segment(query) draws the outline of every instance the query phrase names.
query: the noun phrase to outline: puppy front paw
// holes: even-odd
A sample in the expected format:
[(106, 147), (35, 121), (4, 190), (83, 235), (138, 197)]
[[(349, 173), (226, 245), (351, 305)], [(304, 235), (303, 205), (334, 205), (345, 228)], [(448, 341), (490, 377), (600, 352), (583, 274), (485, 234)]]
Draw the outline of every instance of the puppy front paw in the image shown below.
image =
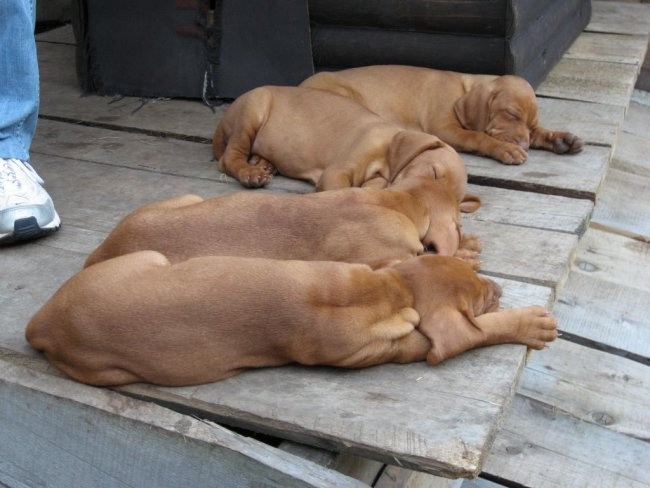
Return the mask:
[(469, 250), (478, 253), (482, 252), (482, 245), (479, 236), (475, 234), (463, 234), (461, 238), (459, 248)]
[(553, 152), (560, 154), (574, 154), (582, 151), (584, 145), (584, 141), (574, 134), (567, 132), (556, 132), (552, 134), (551, 140), (553, 147)]
[(513, 314), (513, 326), (516, 333), (516, 342), (522, 343), (533, 349), (543, 349), (548, 342), (552, 342), (558, 337), (557, 320), (541, 306), (530, 306), (524, 308), (508, 310), (504, 312)]
[(513, 165), (523, 164), (527, 158), (527, 151), (519, 145), (507, 142), (502, 142), (497, 146), (493, 155), (495, 158), (504, 164)]
[(458, 249), (454, 256), (456, 258), (461, 260), (465, 262), (471, 266), (473, 270), (477, 271), (480, 269), (481, 263), (479, 259), (479, 253), (468, 249)]

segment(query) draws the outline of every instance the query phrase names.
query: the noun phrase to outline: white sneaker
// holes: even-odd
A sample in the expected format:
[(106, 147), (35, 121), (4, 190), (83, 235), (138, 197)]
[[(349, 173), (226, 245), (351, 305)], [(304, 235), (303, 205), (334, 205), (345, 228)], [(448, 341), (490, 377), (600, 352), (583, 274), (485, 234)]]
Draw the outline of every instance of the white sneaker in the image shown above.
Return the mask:
[(0, 244), (5, 244), (34, 239), (56, 231), (60, 226), (60, 219), (53, 205), (52, 199), (42, 186), (43, 181), (29, 163), (15, 159), (0, 159)]

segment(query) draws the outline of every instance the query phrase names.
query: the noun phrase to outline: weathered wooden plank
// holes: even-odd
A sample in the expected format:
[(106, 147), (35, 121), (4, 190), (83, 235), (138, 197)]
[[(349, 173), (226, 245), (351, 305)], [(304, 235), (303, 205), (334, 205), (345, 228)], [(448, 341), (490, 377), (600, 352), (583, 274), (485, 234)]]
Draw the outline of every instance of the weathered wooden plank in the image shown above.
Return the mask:
[(601, 186), (611, 154), (611, 148), (588, 145), (582, 152), (574, 155), (558, 155), (547, 151), (533, 150), (529, 151), (528, 159), (522, 166), (504, 165), (488, 158), (466, 154), (462, 155), (469, 174), (470, 182), (505, 187), (513, 189), (560, 195), (576, 198), (586, 198), (594, 200)]
[(638, 66), (630, 64), (566, 58), (561, 59), (535, 91), (539, 95), (565, 99), (589, 101), (627, 107), (638, 73)]
[(577, 135), (590, 144), (614, 146), (616, 142), (619, 127), (625, 115), (624, 107), (597, 103), (540, 97), (538, 99), (539, 119), (542, 126), (553, 130), (568, 131)]
[(581, 420), (604, 426), (611, 430), (644, 440), (650, 440), (650, 368), (637, 362), (559, 339), (549, 347), (531, 355), (523, 374), (518, 391), (522, 395), (548, 404)]
[(485, 471), (490, 474), (522, 486), (533, 486), (537, 488), (555, 488), (559, 486), (592, 487), (596, 479), (598, 485), (614, 488), (636, 488), (647, 487), (650, 483), (650, 473), (647, 469), (647, 461), (650, 457), (650, 444), (625, 436), (602, 427), (565, 416), (546, 405), (517, 395), (487, 461)]
[(583, 237), (578, 248), (576, 259), (572, 272), (584, 276), (634, 288), (646, 292), (650, 292), (650, 280), (648, 280), (647, 271), (650, 267), (650, 244), (590, 228)]
[(625, 34), (630, 34), (647, 35), (650, 31), (650, 6), (642, 4), (626, 3), (593, 0), (592, 3), (592, 14), (590, 22), (585, 29), (586, 31)]
[[(626, 116), (615, 152), (592, 218), (594, 226), (644, 240), (650, 240), (650, 219), (647, 212), (650, 207), (650, 156), (650, 143), (648, 139), (648, 124), (650, 120), (650, 104), (638, 103), (645, 101), (636, 90)], [(633, 101), (636, 97), (638, 102)]]
[(644, 35), (622, 35), (588, 32), (583, 32), (569, 48), (564, 55), (565, 58), (570, 58), (631, 64), (636, 66), (640, 66), (644, 58), (648, 42), (648, 32)]
[[(611, 165), (613, 168), (635, 174), (641, 176), (650, 177), (650, 159), (649, 155), (650, 147), (650, 143), (648, 140), (648, 126), (650, 119), (650, 95), (643, 97), (639, 94), (648, 92), (635, 92), (624, 121)], [(640, 101), (635, 103), (635, 98)]]
[(47, 300), (62, 283), (76, 271), (81, 269), (85, 255), (75, 252), (43, 246), (42, 243), (55, 238), (53, 236), (47, 239), (12, 247), (3, 248), (0, 252), (0, 310), (0, 346), (27, 354), (34, 354), (24, 339), (24, 329), (29, 319)]
[(501, 224), (468, 219), (463, 225), (464, 232), (478, 234), (483, 244), (481, 256), (481, 271), (487, 274), (550, 287), (554, 289), (562, 286), (569, 272), (571, 260), (578, 241), (578, 235)]
[(647, 325), (650, 314), (650, 282), (646, 279), (650, 256), (650, 244), (589, 228), (578, 248), (575, 262), (566, 285), (560, 294), (554, 310), (562, 331), (578, 336), (645, 358), (650, 358), (650, 330)]
[(486, 221), (540, 229), (559, 231), (581, 235), (584, 231), (593, 208), (593, 204), (590, 200), (578, 199), (552, 195), (504, 189), (495, 187), (474, 185), (469, 184), (467, 192), (480, 196), (483, 206), (477, 211), (470, 214), (463, 214), (463, 220), (469, 220)]
[(592, 217), (592, 225), (598, 228), (603, 229), (650, 241), (650, 219), (647, 212), (650, 207), (650, 177), (638, 175), (610, 168), (605, 181)]
[(218, 480), (218, 485), (238, 487), (259, 485), (283, 487), (318, 487), (365, 486), (360, 482), (256, 441), (236, 434), (215, 424), (176, 413), (158, 406), (125, 397), (109, 390), (94, 388), (3, 362), (0, 368), (0, 440), (0, 482), (13, 486), (49, 486), (56, 487), (87, 486), (212, 486)]

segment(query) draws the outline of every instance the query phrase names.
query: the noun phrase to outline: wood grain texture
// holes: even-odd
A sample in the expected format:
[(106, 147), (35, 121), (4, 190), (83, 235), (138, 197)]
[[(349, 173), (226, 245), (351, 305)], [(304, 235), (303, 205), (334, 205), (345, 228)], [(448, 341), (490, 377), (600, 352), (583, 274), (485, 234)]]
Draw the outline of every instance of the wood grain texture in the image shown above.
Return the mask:
[(647, 278), (647, 271), (650, 266), (650, 244), (638, 241), (593, 229), (589, 229), (585, 234), (579, 245), (575, 262), (572, 268), (572, 272), (583, 276), (637, 289), (646, 292), (650, 292), (650, 282)]
[(536, 90), (536, 94), (557, 98), (588, 101), (615, 105), (627, 107), (638, 73), (638, 65), (610, 62), (569, 58), (564, 57), (554, 68)]
[(551, 407), (517, 395), (511, 410), (498, 436), (485, 467), (487, 473), (523, 486), (533, 486), (537, 488), (555, 488), (559, 486), (592, 487), (596, 479), (598, 485), (613, 488), (636, 488), (647, 487), (650, 483), (650, 474), (647, 469), (647, 461), (650, 457), (650, 444), (619, 434), (608, 429), (563, 415)]
[(648, 105), (643, 105), (639, 103), (631, 102), (624, 122), (622, 128), (611, 165), (615, 169), (641, 176), (650, 177), (650, 159), (649, 155), (650, 147), (650, 142), (648, 139), (648, 120), (650, 120), (650, 96)]
[(578, 242), (578, 236), (561, 232), (554, 232), (526, 227), (521, 227), (468, 219), (463, 226), (464, 232), (476, 234), (480, 237), (483, 244), (483, 250), (480, 257), (481, 263), (481, 271), (487, 274), (550, 287), (554, 289), (562, 286), (569, 272), (571, 260)]
[(642, 240), (650, 241), (650, 216), (648, 210), (650, 206), (650, 177), (638, 175), (610, 168), (605, 180), (603, 188), (599, 196), (598, 205), (595, 207), (591, 223), (614, 232), (624, 233), (630, 237), (635, 237)]
[(650, 330), (647, 325), (650, 314), (650, 282), (646, 279), (650, 256), (650, 244), (589, 228), (580, 244), (572, 271), (554, 309), (561, 330), (622, 351), (627, 351), (644, 358), (650, 358)]
[(462, 215), (464, 221), (483, 221), (570, 233), (580, 235), (585, 231), (588, 220), (593, 208), (593, 203), (588, 200), (529, 192), (504, 189), (495, 187), (474, 185), (469, 184), (466, 192), (479, 196), (482, 202), (481, 208), (476, 212)]
[(264, 479), (264, 486), (289, 487), (314, 487), (365, 486), (360, 482), (256, 441), (236, 434), (215, 424), (176, 413), (158, 406), (125, 397), (109, 390), (89, 387), (64, 379), (50, 376), (2, 361), (0, 369), (0, 440), (0, 482), (11, 486), (92, 487), (126, 486), (212, 486), (217, 479), (220, 485), (236, 487), (255, 486)]
[(580, 420), (603, 426), (611, 430), (643, 440), (650, 440), (650, 368), (646, 365), (564, 340), (558, 339), (546, 349), (532, 353), (522, 376), (518, 391), (522, 395), (545, 403)]
[(631, 64), (636, 66), (640, 66), (646, 52), (648, 41), (648, 32), (644, 35), (622, 35), (587, 32), (583, 32), (570, 47), (566, 52), (564, 58), (570, 58)]
[(592, 3), (592, 15), (590, 23), (586, 27), (585, 31), (623, 34), (635, 34), (647, 36), (650, 31), (650, 6), (643, 4), (626, 3), (594, 0)]
[(543, 97), (537, 97), (540, 125), (551, 130), (572, 132), (580, 137), (586, 142), (592, 144), (614, 146), (616, 142), (620, 125), (625, 115), (624, 107), (614, 105), (580, 101), (563, 100)]
[(585, 198), (594, 200), (601, 186), (611, 154), (611, 148), (587, 145), (582, 152), (574, 155), (559, 155), (547, 151), (535, 150), (530, 151), (526, 162), (521, 165), (504, 165), (494, 160), (488, 158), (466, 154), (462, 155), (468, 171), (470, 182), (519, 190), (550, 194), (556, 194), (576, 198)]

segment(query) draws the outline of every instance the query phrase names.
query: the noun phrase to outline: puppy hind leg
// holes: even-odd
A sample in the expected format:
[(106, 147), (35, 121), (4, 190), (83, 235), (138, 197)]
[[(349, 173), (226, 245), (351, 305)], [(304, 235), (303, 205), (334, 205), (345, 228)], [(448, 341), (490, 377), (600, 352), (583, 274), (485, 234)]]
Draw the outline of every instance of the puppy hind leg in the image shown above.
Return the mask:
[[(262, 87), (250, 92), (235, 102), (238, 106), (232, 115), (227, 113), (225, 117), (235, 117), (230, 137), (223, 152), (218, 161), (218, 166), (220, 170), (235, 178), (244, 186), (253, 188), (265, 186), (272, 178), (274, 167), (269, 161), (258, 156), (258, 164), (249, 164), (249, 158), (253, 157), (252, 152), (253, 143), (259, 131), (266, 121), (271, 110), (272, 96), (269, 91)], [(230, 109), (235, 109), (235, 104)]]

